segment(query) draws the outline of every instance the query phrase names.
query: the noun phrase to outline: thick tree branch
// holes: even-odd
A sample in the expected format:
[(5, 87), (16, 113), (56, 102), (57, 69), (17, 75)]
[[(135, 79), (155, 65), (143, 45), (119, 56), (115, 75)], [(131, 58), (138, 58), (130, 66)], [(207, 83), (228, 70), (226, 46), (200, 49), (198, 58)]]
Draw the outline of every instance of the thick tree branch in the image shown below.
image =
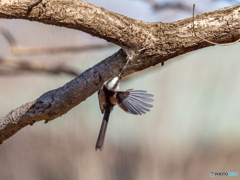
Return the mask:
[[(135, 35), (129, 37), (130, 31), (137, 28), (139, 32), (135, 33), (140, 33), (145, 36), (148, 36), (148, 32), (144, 30), (144, 28), (139, 29), (142, 25), (142, 22), (108, 11), (103, 8), (97, 7), (91, 4), (82, 1), (76, 0), (44, 0), (31, 10), (30, 14), (28, 14), (28, 10), (29, 0), (20, 0), (22, 1), (14, 0), (2, 0), (0, 3), (0, 18), (15, 18), (32, 20), (54, 25), (68, 27), (68, 28), (77, 29), (98, 37), (103, 38), (111, 42), (121, 46), (133, 46), (139, 42), (137, 37)], [(128, 41), (124, 40), (128, 39)]]
[[(27, 16), (27, 6), (29, 2), (23, 2), (3, 0), (0, 3), (0, 18), (18, 18), (38, 21), (41, 22), (81, 30), (93, 35), (107, 40), (125, 48), (125, 51), (134, 50), (136, 57), (132, 60), (129, 68), (124, 72), (124, 76), (137, 72), (160, 63), (187, 52), (195, 50), (212, 45), (192, 35), (192, 17), (187, 19), (171, 23), (164, 23), (160, 22), (152, 23), (147, 23), (131, 19), (118, 14), (115, 14), (106, 10), (81, 1), (57, 0), (44, 0), (38, 5), (32, 9), (31, 13)], [(108, 78), (116, 76), (122, 69), (126, 61), (126, 54), (121, 50), (84, 72), (76, 78), (60, 88), (47, 92), (35, 101), (26, 104), (12, 111), (0, 120), (0, 142), (4, 141), (20, 129), (37, 121), (44, 120), (52, 120), (64, 114), (97, 91)], [(230, 7), (216, 11), (202, 14), (195, 17), (195, 28), (196, 32), (201, 32), (201, 36), (211, 41), (219, 43), (228, 43), (237, 40), (240, 36), (239, 28), (240, 14), (240, 5), (236, 6)]]
[[(37, 121), (44, 120), (48, 121), (56, 118), (64, 114), (77, 105), (81, 102), (85, 100), (100, 88), (105, 80), (119, 73), (119, 70), (124, 66), (125, 58), (126, 57), (122, 50), (115, 54), (91, 68), (87, 70), (76, 78), (63, 86), (57, 89), (48, 92), (44, 94), (39, 98), (35, 101), (28, 103), (17, 108), (12, 111), (0, 120), (0, 143), (10, 137), (23, 127), (30, 125)], [(133, 70), (127, 70), (127, 74), (133, 72)], [(109, 69), (112, 69), (111, 73), (109, 73)]]
[[(44, 23), (76, 29), (86, 32), (94, 36), (99, 37), (123, 47), (127, 47), (133, 49), (139, 49), (146, 48), (144, 55), (146, 58), (146, 55), (157, 58), (161, 58), (167, 54), (174, 54), (178, 50), (186, 52), (193, 50), (193, 46), (199, 46), (199, 39), (193, 39), (191, 33), (192, 19), (190, 18), (180, 21), (172, 23), (164, 23), (160, 22), (154, 23), (148, 23), (132, 19), (106, 10), (95, 6), (88, 3), (76, 0), (44, 0), (35, 7), (34, 7), (29, 15), (27, 13), (29, 1), (25, 0), (2, 0), (0, 3), (0, 18), (16, 18), (39, 21)], [(232, 42), (232, 38), (237, 40), (239, 35), (238, 29), (239, 19), (238, 15), (239, 5), (212, 12), (205, 13), (200, 16), (196, 16), (196, 31), (204, 32), (208, 36), (210, 36), (210, 41), (216, 42), (215, 39), (222, 43), (225, 42)], [(205, 47), (209, 44), (206, 43), (202, 44), (200, 41), (200, 46)]]

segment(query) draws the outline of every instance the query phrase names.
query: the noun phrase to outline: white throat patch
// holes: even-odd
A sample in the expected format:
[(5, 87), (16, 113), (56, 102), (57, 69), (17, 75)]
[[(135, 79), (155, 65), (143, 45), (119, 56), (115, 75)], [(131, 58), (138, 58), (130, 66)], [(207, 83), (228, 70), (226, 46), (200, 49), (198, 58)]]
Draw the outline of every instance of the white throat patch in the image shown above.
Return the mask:
[[(111, 89), (113, 89), (119, 79), (119, 77), (115, 77), (108, 82), (108, 87)], [(116, 89), (117, 91), (119, 88), (119, 83)]]

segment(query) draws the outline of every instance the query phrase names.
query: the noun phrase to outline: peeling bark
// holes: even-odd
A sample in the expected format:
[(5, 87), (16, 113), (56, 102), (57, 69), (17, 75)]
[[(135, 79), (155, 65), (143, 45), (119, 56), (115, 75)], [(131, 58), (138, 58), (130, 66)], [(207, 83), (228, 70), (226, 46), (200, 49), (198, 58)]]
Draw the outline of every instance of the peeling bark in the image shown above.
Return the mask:
[[(16, 0), (0, 0), (0, 18), (6, 18), (11, 19), (15, 18), (41, 22), (46, 24), (50, 24), (80, 30), (118, 45), (126, 49), (132, 50), (138, 55), (130, 62), (135, 65), (127, 68), (123, 76), (145, 69), (168, 60), (179, 55), (192, 51), (212, 45), (192, 35), (192, 18), (189, 18), (175, 22), (169, 23), (156, 22), (154, 23), (149, 23), (136, 20), (120, 15), (81, 1), (59, 0), (44, 0), (34, 8), (27, 15), (29, 1), (23, 0), (19, 2)], [(59, 88), (45, 93), (35, 101), (26, 104), (12, 111), (0, 120), (0, 143), (10, 137), (22, 128), (37, 121), (44, 120), (49, 121), (61, 116), (93, 94), (102, 86), (103, 82), (112, 77), (116, 76), (120, 72), (126, 61), (126, 55), (121, 49), (119, 51), (87, 70), (71, 81)], [(195, 21), (195, 29), (197, 33), (201, 32), (201, 36), (211, 41), (221, 43), (227, 43), (232, 42), (240, 38), (240, 17), (240, 5), (238, 5), (206, 13), (196, 16)]]

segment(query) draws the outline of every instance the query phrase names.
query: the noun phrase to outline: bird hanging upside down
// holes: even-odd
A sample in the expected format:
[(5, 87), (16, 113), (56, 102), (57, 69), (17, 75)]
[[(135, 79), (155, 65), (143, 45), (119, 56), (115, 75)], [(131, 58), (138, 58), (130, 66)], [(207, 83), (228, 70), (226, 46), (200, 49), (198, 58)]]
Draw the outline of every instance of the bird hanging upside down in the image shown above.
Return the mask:
[(126, 112), (131, 114), (138, 115), (145, 114), (146, 112), (151, 110), (147, 109), (153, 107), (152, 105), (147, 103), (153, 102), (153, 99), (150, 98), (154, 96), (150, 94), (147, 94), (147, 91), (130, 89), (126, 91), (119, 91), (119, 86), (121, 78), (121, 72), (120, 75), (111, 79), (110, 79), (104, 83), (102, 87), (98, 92), (99, 103), (102, 114), (104, 113), (104, 115), (98, 138), (96, 144), (96, 150), (100, 149), (100, 152), (103, 148), (104, 140), (110, 113), (113, 109), (114, 106), (117, 105)]

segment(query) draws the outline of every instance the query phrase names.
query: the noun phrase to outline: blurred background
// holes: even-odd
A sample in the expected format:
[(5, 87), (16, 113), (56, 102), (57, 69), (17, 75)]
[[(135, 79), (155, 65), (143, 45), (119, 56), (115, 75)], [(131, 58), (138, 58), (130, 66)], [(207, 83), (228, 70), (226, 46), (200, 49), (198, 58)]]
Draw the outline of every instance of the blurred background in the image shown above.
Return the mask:
[[(158, 65), (133, 75), (121, 83), (121, 89), (126, 90), (132, 88), (145, 90), (154, 95), (154, 106), (149, 113), (142, 116), (134, 116), (126, 113), (117, 107), (111, 115), (103, 152), (95, 152), (95, 145), (103, 116), (100, 111), (96, 93), (64, 115), (46, 124), (42, 121), (26, 127), (0, 145), (0, 179), (37, 180), (75, 180), (79, 179), (118, 180), (204, 180), (211, 179), (210, 172), (240, 172), (240, 74), (239, 70), (240, 62), (238, 58), (240, 45), (239, 43), (232, 46), (224, 47), (210, 47), (185, 54), (165, 62), (164, 66)], [(121, 48), (106, 41), (75, 30), (22, 20), (12, 20), (0, 19), (0, 96), (1, 102), (0, 117), (4, 116), (13, 109), (29, 101), (36, 99), (45, 92), (62, 86), (80, 73), (116, 52)], [(192, 4), (196, 2), (196, 14), (215, 10), (240, 3), (234, 0), (204, 0), (200, 1), (126, 0), (117, 1), (103, 0), (87, 0), (85, 1), (114, 12), (136, 19), (149, 22), (154, 22), (158, 21), (167, 22), (177, 21), (192, 16)], [(214, 177), (221, 179), (239, 179), (239, 177)]]

